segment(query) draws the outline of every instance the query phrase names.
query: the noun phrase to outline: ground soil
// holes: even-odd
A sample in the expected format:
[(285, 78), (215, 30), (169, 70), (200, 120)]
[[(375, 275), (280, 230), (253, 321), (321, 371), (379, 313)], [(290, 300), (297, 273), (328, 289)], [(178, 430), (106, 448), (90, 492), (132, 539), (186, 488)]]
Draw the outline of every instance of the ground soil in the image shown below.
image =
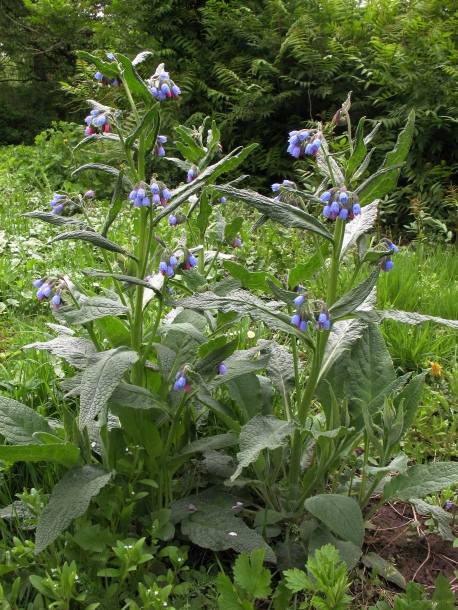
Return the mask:
[(371, 520), (372, 528), (367, 531), (365, 539), (365, 552), (375, 552), (385, 559), (393, 561), (396, 568), (404, 577), (406, 582), (413, 581), (423, 584), (428, 592), (432, 594), (434, 590), (434, 583), (441, 571), (451, 583), (453, 591), (458, 600), (458, 580), (453, 572), (458, 569), (458, 548), (453, 548), (453, 543), (442, 539), (439, 535), (430, 532), (425, 522), (428, 518), (416, 514), (410, 504), (401, 503), (383, 505), (374, 515)]

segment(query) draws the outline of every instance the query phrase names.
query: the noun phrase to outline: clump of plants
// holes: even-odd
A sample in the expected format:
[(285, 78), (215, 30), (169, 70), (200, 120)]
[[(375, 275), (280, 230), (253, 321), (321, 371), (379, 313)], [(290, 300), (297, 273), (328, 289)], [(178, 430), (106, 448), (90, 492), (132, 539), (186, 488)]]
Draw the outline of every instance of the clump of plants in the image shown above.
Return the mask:
[[(256, 145), (222, 153), (217, 125), (207, 118), (199, 128), (177, 127), (175, 146), (183, 159), (166, 157), (168, 136), (161, 134), (161, 105), (177, 103), (181, 91), (161, 64), (152, 76), (143, 76), (149, 53), (141, 53), (133, 60), (111, 52), (106, 61), (82, 52), (79, 56), (94, 64), (99, 84), (120, 87), (131, 106), (128, 112), (90, 100), (85, 136), (78, 149), (110, 141), (124, 167), (88, 162), (73, 172), (101, 171), (113, 178), (113, 196), (101, 231), (94, 227), (86, 205), (93, 193), (78, 197), (56, 192), (47, 207), (25, 215), (63, 229), (52, 241), (79, 240), (98, 250), (102, 269), (83, 269), (83, 275), (98, 282), (91, 288), (62, 269), (36, 280), (37, 298), (52, 301), (54, 339), (25, 346), (63, 357), (75, 373), (63, 381), (62, 419), (47, 418), (11, 398), (0, 397), (0, 458), (10, 467), (17, 462), (54, 464), (60, 478), (48, 498), (38, 490), (25, 493), (0, 513), (22, 537), (5, 539), (2, 562), (9, 577), (3, 591), (10, 604), (51, 600), (57, 606), (159, 608), (190, 587), (185, 577), (187, 555), (201, 549), (251, 553), (262, 549), (263, 558), (283, 571), (326, 560), (334, 565), (340, 556), (349, 570), (360, 560), (366, 522), (382, 502), (415, 499), (453, 484), (458, 476), (456, 462), (410, 466), (399, 445), (414, 420), (426, 373), (397, 377), (378, 325), (386, 318), (410, 325), (430, 321), (457, 329), (458, 323), (431, 316), (374, 308), (378, 275), (392, 271), (398, 247), (385, 237), (378, 244), (368, 235), (376, 219), (379, 200), (394, 186), (409, 148), (414, 126), (413, 114), (379, 171), (367, 177), (369, 146), (378, 126), (366, 135), (362, 118), (353, 136), (350, 120), (350, 99), (345, 100), (336, 122), (348, 126), (347, 147), (335, 155), (327, 144), (333, 125), (290, 132), (288, 150), (296, 159), (307, 154), (323, 181), (314, 193), (290, 181), (273, 184), (274, 199), (240, 187), (234, 173)], [(312, 235), (316, 252), (290, 269), (285, 282), (261, 271), (251, 272), (232, 258), (239, 247), (243, 216), (230, 216), (228, 201), (259, 211), (253, 231), (271, 222)], [(246, 318), (265, 328), (265, 337), (245, 350), (228, 330)], [(110, 240), (110, 231), (126, 206), (132, 219), (123, 226), (126, 245)], [(183, 173), (183, 182), (174, 188), (161, 180), (161, 169), (167, 161)], [(300, 590), (287, 578), (285, 605)], [(339, 579), (342, 607), (347, 606), (345, 579)], [(369, 512), (366, 507), (375, 492), (379, 499)], [(313, 580), (303, 578), (303, 587), (313, 591)]]

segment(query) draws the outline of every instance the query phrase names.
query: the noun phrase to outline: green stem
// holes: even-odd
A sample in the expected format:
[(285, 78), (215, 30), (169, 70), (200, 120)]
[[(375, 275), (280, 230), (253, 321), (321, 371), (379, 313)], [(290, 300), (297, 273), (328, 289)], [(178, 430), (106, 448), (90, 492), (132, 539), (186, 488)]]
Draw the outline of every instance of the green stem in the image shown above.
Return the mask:
[(216, 262), (222, 246), (222, 244), (220, 244), (217, 249), (214, 257), (211, 262), (206, 274), (205, 275), (205, 276), (207, 279), (215, 263)]
[[(136, 292), (134, 314), (131, 339), (131, 348), (140, 355), (143, 336), (143, 296), (144, 290), (143, 286), (136, 286)], [(144, 266), (147, 216), (148, 211), (146, 207), (142, 207), (140, 211), (140, 221), (139, 238), (137, 254), (138, 261), (137, 270), (137, 279), (143, 279), (141, 274)], [(133, 366), (132, 380), (133, 384), (141, 386), (143, 382), (143, 366), (140, 359)]]
[(167, 281), (166, 277), (164, 277), (163, 287), (162, 288), (161, 297), (159, 300), (158, 308), (156, 312), (156, 316), (153, 325), (151, 329), (151, 333), (144, 351), (140, 359), (140, 363), (143, 368), (145, 363), (152, 344), (154, 340), (155, 335), (161, 319), (164, 304)]
[(315, 248), (320, 260), (323, 273), (325, 277), (326, 281), (329, 281), (329, 276), (325, 261), (324, 259), (318, 239), (317, 235), (313, 232), (313, 237)]
[(134, 183), (138, 181), (138, 176), (137, 172), (130, 150), (126, 147), (124, 138), (122, 134), (120, 129), (116, 131), (118, 136), (119, 136), (121, 144), (125, 153), (126, 159), (133, 174), (134, 182)]
[[(202, 248), (198, 253), (198, 270), (201, 275), (205, 275), (205, 248)], [(202, 242), (203, 244), (203, 240), (202, 238)]]
[(292, 335), (292, 351), (294, 367), (295, 380), (296, 396), (296, 405), (299, 405), (301, 401), (301, 395), (300, 376), (298, 356), (297, 343), (296, 338)]
[(347, 288), (347, 291), (349, 291), (352, 287), (357, 277), (362, 266), (362, 262), (358, 262), (355, 268), (354, 272), (352, 276), (349, 284)]
[(359, 496), (359, 501), (360, 507), (364, 497), (365, 491), (367, 474), (366, 469), (368, 462), (369, 445), (367, 432), (365, 430), (364, 435), (364, 440), (363, 442), (364, 448), (363, 465), (361, 479), (361, 484)]
[(353, 145), (351, 129), (351, 121), (349, 112), (347, 112), (347, 129), (349, 145), (350, 158), (353, 153)]
[(137, 108), (127, 83), (125, 79), (123, 79), (123, 81), (124, 89), (129, 100), (131, 107), (136, 119), (138, 125), (140, 121), (138, 113)]

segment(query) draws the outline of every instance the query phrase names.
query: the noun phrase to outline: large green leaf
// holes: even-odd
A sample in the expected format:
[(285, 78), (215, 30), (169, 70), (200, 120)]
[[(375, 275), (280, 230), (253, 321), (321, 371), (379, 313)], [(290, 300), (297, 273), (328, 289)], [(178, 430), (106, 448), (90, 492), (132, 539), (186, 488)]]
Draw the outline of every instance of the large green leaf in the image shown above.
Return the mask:
[(164, 411), (164, 406), (158, 397), (152, 392), (142, 387), (126, 383), (119, 383), (115, 388), (109, 399), (110, 404), (118, 405), (124, 407), (143, 410), (153, 409), (157, 410)]
[(28, 213), (22, 214), (22, 216), (39, 220), (43, 221), (56, 226), (63, 226), (73, 228), (75, 228), (86, 231), (94, 231), (94, 229), (85, 222), (74, 217), (66, 217), (54, 214), (48, 212), (34, 211)]
[(88, 360), (97, 353), (97, 350), (92, 342), (83, 338), (66, 335), (61, 335), (56, 338), (47, 342), (38, 342), (23, 346), (23, 349), (31, 349), (44, 350), (48, 351), (52, 354), (64, 358), (70, 364), (76, 368), (80, 369), (84, 369), (87, 365)]
[(260, 535), (249, 528), (242, 519), (236, 517), (228, 511), (223, 511), (219, 508), (207, 507), (206, 509), (193, 511), (182, 523), (182, 532), (189, 537), (192, 542), (200, 547), (207, 548), (215, 552), (232, 549), (239, 553), (243, 552), (250, 554), (254, 549), (266, 549), (266, 560), (276, 564), (275, 554)]
[(44, 432), (50, 434), (54, 433), (47, 420), (34, 410), (12, 399), (6, 397), (0, 396), (0, 433), (9, 444), (18, 445), (39, 444), (33, 434), (36, 432)]
[(93, 270), (95, 271), (83, 270), (83, 274), (89, 277), (107, 278), (111, 278), (124, 283), (129, 284), (133, 284), (141, 286), (145, 288), (153, 291), (159, 297), (161, 296), (161, 292), (155, 288), (152, 284), (146, 281), (137, 278), (133, 276), (123, 275), (124, 274), (109, 273), (101, 271)]
[(344, 541), (337, 538), (332, 534), (329, 528), (323, 525), (319, 525), (312, 533), (308, 546), (308, 551), (310, 555), (314, 555), (316, 551), (327, 544), (332, 544), (339, 552), (341, 559), (345, 562), (347, 570), (349, 571), (353, 569), (360, 559), (361, 555), (361, 547), (356, 545), (352, 542), (348, 541)]
[(0, 459), (11, 464), (18, 461), (31, 462), (48, 461), (58, 463), (68, 467), (74, 466), (78, 462), (80, 451), (73, 443), (60, 443), (16, 445), (0, 445)]
[[(295, 385), (295, 381), (294, 360), (292, 354), (284, 347), (274, 341), (270, 341), (266, 347), (270, 356), (269, 362), (266, 369), (266, 373), (272, 381), (277, 391), (280, 393), (284, 400), (287, 400), (288, 395)], [(263, 342), (261, 342), (259, 347), (263, 348)], [(300, 362), (298, 362), (299, 371), (301, 367)]]
[(235, 403), (242, 414), (241, 421), (246, 422), (250, 420), (257, 415), (262, 414), (263, 404), (263, 396), (260, 382), (256, 374), (246, 372), (231, 380), (226, 382), (229, 395)]
[(256, 460), (261, 452), (265, 449), (273, 450), (283, 445), (286, 437), (291, 436), (294, 430), (294, 423), (290, 422), (286, 422), (272, 417), (264, 417), (259, 414), (242, 427), (239, 439), (240, 452), (236, 455), (239, 463), (236, 471), (231, 478), (233, 482), (241, 473), (244, 467), (248, 466)]
[[(73, 177), (80, 172), (89, 170), (100, 171), (107, 173), (117, 178), (120, 172), (120, 170), (108, 165), (96, 163), (89, 163), (81, 166), (74, 170), (71, 175)], [(124, 173), (123, 180), (124, 184), (131, 190), (133, 185), (129, 178)]]
[(362, 514), (358, 504), (354, 499), (344, 495), (336, 494), (319, 494), (311, 498), (307, 499), (304, 503), (305, 508), (326, 525), (331, 531), (344, 540), (349, 541), (359, 548), (362, 547), (364, 540), (364, 524)]
[(339, 401), (349, 397), (349, 409), (353, 417), (359, 417), (361, 410), (360, 401), (368, 404), (395, 380), (395, 371), (383, 338), (377, 326), (373, 324), (363, 325), (354, 320), (335, 323), (325, 351), (317, 392), (318, 397), (327, 412), (333, 400), (330, 391), (330, 385), (335, 396)]
[(322, 264), (321, 262), (322, 258), (325, 260), (328, 254), (329, 248), (329, 241), (327, 241), (320, 246), (321, 255), (317, 252), (304, 263), (299, 263), (290, 270), (288, 277), (288, 284), (291, 289), (295, 287), (305, 280), (309, 280), (313, 275), (313, 274), (319, 270)]
[(357, 242), (358, 238), (371, 229), (377, 218), (378, 211), (379, 199), (376, 199), (362, 209), (361, 214), (356, 217), (345, 225), (345, 232), (340, 257), (343, 258), (351, 247)]
[(411, 467), (404, 473), (392, 478), (383, 488), (382, 501), (400, 500), (407, 500), (421, 498), (429, 493), (440, 491), (450, 486), (456, 485), (458, 481), (458, 462), (433, 462), (426, 465), (416, 465)]
[(333, 238), (324, 225), (313, 216), (294, 206), (268, 198), (253, 191), (238, 189), (227, 184), (225, 185), (218, 185), (218, 191), (236, 201), (241, 200), (266, 215), (273, 220), (287, 227), (303, 229), (316, 233), (333, 243)]
[(119, 143), (120, 139), (118, 135), (110, 132), (103, 132), (100, 134), (92, 134), (86, 137), (82, 140), (75, 146), (73, 150), (75, 151), (92, 143), (98, 141), (115, 141)]
[(55, 486), (48, 503), (45, 507), (38, 521), (36, 531), (35, 554), (39, 553), (55, 540), (60, 533), (65, 530), (72, 521), (85, 513), (93, 496), (97, 495), (102, 488), (107, 484), (114, 475), (114, 471), (110, 471), (95, 465), (87, 465), (82, 468), (72, 468)]
[(427, 371), (413, 378), (399, 393), (394, 400), (394, 404), (396, 411), (401, 408), (403, 409), (403, 421), (402, 434), (406, 433), (413, 424), (420, 400), (421, 400), (425, 378)]
[(234, 573), (234, 580), (250, 597), (266, 599), (270, 597), (271, 591), (270, 584), (272, 577), (270, 570), (263, 568), (263, 563), (265, 555), (265, 549), (255, 549), (249, 557), (246, 553), (240, 554), (236, 559), (233, 571)]
[[(129, 136), (126, 137), (125, 142), (125, 147), (131, 148), (137, 138), (146, 133), (151, 129), (154, 131), (157, 124), (159, 120), (159, 103), (157, 103), (146, 112), (140, 122)], [(152, 142), (153, 146), (154, 146), (155, 142)]]
[(400, 572), (394, 567), (392, 562), (385, 560), (376, 553), (371, 552), (366, 554), (362, 557), (362, 562), (368, 567), (377, 569), (377, 575), (380, 575), (387, 580), (394, 583), (402, 589), (406, 590), (406, 583), (404, 578)]
[(380, 271), (380, 267), (377, 266), (366, 279), (339, 299), (329, 310), (330, 316), (333, 321), (351, 314), (365, 301), (370, 294), (377, 281)]
[(198, 164), (200, 160), (204, 158), (206, 154), (206, 152), (203, 148), (198, 145), (196, 141), (192, 136), (187, 133), (186, 128), (182, 126), (179, 126), (174, 129), (180, 136), (183, 142), (177, 141), (175, 142), (175, 146), (181, 153), (186, 160), (193, 164)]
[(202, 375), (212, 374), (214, 375), (218, 369), (218, 365), (231, 356), (237, 348), (238, 344), (238, 338), (228, 342), (225, 336), (219, 336), (200, 346), (198, 353), (199, 358), (194, 367), (195, 371)]
[(79, 425), (81, 429), (98, 415), (106, 405), (124, 374), (129, 367), (138, 360), (138, 354), (124, 347), (120, 347), (106, 352), (102, 352), (93, 358), (91, 363), (86, 369), (83, 374), (81, 382), (80, 403)]
[(87, 61), (91, 63), (105, 76), (115, 78), (120, 76), (119, 71), (117, 67), (116, 62), (109, 62), (102, 60), (95, 56), (87, 52), (83, 51), (77, 51), (76, 53), (78, 57)]
[(375, 309), (371, 311), (357, 311), (358, 315), (360, 318), (380, 324), (384, 319), (388, 319), (407, 324), (416, 325), (431, 321), (451, 328), (458, 329), (458, 321), (454, 320), (444, 319), (436, 316), (432, 316), (421, 314), (414, 312), (408, 312), (394, 309), (390, 310), (377, 310)]
[(131, 61), (127, 57), (117, 52), (116, 57), (117, 61), (122, 65), (122, 71), (121, 76), (123, 81), (129, 88), (132, 94), (138, 95), (148, 108), (152, 105), (154, 99), (147, 86), (137, 72)]
[(245, 266), (229, 260), (227, 260), (222, 262), (224, 267), (231, 275), (231, 276), (241, 281), (244, 287), (250, 290), (258, 290), (267, 291), (268, 287), (266, 283), (266, 277), (268, 277), (275, 283), (281, 286), (281, 283), (272, 275), (266, 272), (250, 272)]
[(255, 360), (229, 359), (226, 363), (227, 371), (225, 374), (216, 376), (207, 386), (212, 390), (224, 384), (226, 384), (230, 381), (248, 373), (253, 373), (265, 369), (269, 361), (269, 355)]
[(450, 513), (439, 506), (430, 504), (427, 502), (420, 499), (411, 499), (410, 501), (415, 507), (418, 513), (422, 515), (431, 515), (437, 522), (438, 532), (444, 540), (451, 541), (455, 541), (455, 536), (450, 525)]
[(95, 246), (109, 251), (119, 253), (128, 256), (137, 262), (137, 258), (132, 254), (117, 244), (95, 232), (87, 231), (72, 231), (59, 234), (49, 242), (53, 243), (58, 241), (74, 239), (90, 243)]
[(69, 325), (80, 324), (84, 324), (91, 321), (109, 316), (119, 316), (124, 314), (130, 309), (119, 301), (115, 301), (112, 299), (97, 296), (88, 298), (81, 303), (80, 309), (75, 309), (69, 306), (60, 307), (57, 311), (57, 317), (66, 321)]

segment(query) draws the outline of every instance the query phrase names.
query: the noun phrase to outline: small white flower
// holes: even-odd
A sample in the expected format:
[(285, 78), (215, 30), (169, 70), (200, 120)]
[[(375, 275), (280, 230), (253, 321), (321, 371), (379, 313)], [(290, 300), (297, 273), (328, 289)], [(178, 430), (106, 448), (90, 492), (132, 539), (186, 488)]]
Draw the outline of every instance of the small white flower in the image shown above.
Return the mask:
[(78, 575), (75, 575), (74, 579), (77, 580), (79, 579)]
[(229, 534), (227, 535), (233, 536), (237, 536), (237, 533), (233, 532), (229, 532)]
[(252, 331), (248, 331), (247, 336), (250, 340), (251, 339), (255, 337), (255, 333)]
[(93, 449), (96, 445), (97, 444), (93, 441), (91, 444), (91, 446)]

